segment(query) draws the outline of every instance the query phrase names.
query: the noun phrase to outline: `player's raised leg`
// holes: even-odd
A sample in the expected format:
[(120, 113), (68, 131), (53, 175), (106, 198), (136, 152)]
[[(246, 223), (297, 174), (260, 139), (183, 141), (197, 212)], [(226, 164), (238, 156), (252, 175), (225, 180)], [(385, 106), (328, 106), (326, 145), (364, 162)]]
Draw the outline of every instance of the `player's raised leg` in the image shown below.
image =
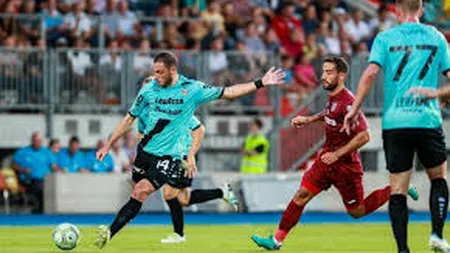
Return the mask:
[[(365, 199), (364, 196), (364, 189), (362, 181), (362, 174), (356, 173), (347, 173), (345, 176), (343, 175), (337, 177), (338, 181), (334, 184), (340, 193), (347, 210), (350, 215), (354, 218), (360, 218), (369, 214), (375, 211), (388, 202), (391, 194), (391, 187), (387, 186), (373, 190)], [(414, 186), (410, 185), (407, 193), (416, 201), (418, 198), (418, 194)], [(343, 170), (349, 170), (347, 167)], [(359, 170), (355, 168), (354, 171)]]
[(151, 183), (147, 179), (143, 179), (136, 183), (131, 194), (130, 200), (125, 204), (117, 214), (115, 219), (109, 228), (103, 225), (99, 227), (98, 233), (98, 237), (95, 243), (99, 248), (103, 248), (108, 241), (115, 235), (129, 222), (138, 214), (142, 206), (142, 204), (155, 189)]
[(190, 190), (190, 188), (182, 191), (178, 198), (180, 202), (183, 206), (188, 206), (222, 198), (225, 202), (232, 206), (235, 211), (238, 211), (239, 203), (229, 183), (225, 183), (221, 188), (209, 189), (202, 189)]

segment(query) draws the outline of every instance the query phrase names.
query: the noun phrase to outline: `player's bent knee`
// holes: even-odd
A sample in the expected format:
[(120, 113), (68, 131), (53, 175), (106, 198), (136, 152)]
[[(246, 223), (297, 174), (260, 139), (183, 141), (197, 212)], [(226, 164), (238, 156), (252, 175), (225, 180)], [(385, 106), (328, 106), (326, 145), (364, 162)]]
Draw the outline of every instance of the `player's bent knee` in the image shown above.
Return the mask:
[(351, 209), (347, 209), (348, 214), (353, 218), (357, 219), (363, 217), (365, 215), (365, 211), (363, 206), (360, 207)]
[(188, 206), (189, 206), (189, 199), (188, 199), (184, 197), (178, 196), (178, 200), (181, 205), (185, 207)]
[(170, 200), (176, 198), (179, 192), (177, 189), (173, 189), (173, 188), (169, 186), (165, 186), (163, 190), (164, 201), (165, 200)]
[(181, 190), (180, 189), (180, 194), (178, 194), (178, 200), (182, 206), (189, 206), (190, 198), (190, 188), (185, 188)]
[(147, 198), (154, 190), (154, 188), (150, 182), (148, 181), (141, 180), (140, 182), (136, 184), (132, 192), (131, 196), (136, 199), (142, 202), (144, 202)]
[(440, 178), (446, 179), (447, 175), (447, 162), (444, 162), (444, 163), (440, 165), (433, 168), (428, 168), (427, 167), (426, 172), (430, 180), (434, 180)]
[(293, 199), (293, 202), (298, 205), (306, 205), (314, 196), (314, 194), (310, 191), (304, 188), (301, 188), (301, 189), (297, 191)]

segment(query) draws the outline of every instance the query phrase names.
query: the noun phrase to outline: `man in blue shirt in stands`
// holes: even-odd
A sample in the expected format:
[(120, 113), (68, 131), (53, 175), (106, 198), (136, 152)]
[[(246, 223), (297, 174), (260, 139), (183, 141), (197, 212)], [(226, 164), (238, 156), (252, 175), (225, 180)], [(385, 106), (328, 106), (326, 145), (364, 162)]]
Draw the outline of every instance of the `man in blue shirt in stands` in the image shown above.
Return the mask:
[(78, 137), (74, 136), (70, 139), (68, 148), (63, 149), (58, 153), (57, 158), (57, 165), (66, 172), (71, 173), (88, 172), (86, 165), (86, 158), (84, 153), (80, 149), (80, 141)]
[(113, 172), (114, 166), (114, 162), (112, 156), (108, 153), (102, 161), (97, 160), (96, 156), (96, 152), (105, 146), (105, 141), (100, 139), (97, 143), (97, 145), (96, 149), (92, 150), (86, 154), (86, 166), (89, 171), (93, 173), (108, 173)]
[(40, 132), (33, 132), (31, 140), (31, 145), (19, 149), (14, 155), (12, 168), (18, 173), (21, 183), (21, 184), (25, 186), (27, 191), (36, 199), (37, 203), (36, 207), (31, 211), (34, 213), (42, 213), (43, 209), (43, 186), (44, 180), (47, 174), (58, 171), (58, 167), (56, 166), (56, 162), (49, 149), (42, 147), (43, 138)]

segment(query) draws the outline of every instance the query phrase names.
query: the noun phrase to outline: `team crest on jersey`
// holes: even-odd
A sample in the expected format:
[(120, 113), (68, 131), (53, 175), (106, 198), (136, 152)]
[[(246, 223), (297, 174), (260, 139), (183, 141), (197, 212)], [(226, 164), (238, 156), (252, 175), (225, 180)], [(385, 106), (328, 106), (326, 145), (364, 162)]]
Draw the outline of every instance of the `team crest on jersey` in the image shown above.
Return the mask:
[(182, 91), (182, 95), (185, 96), (187, 95), (188, 91), (185, 87)]
[(352, 107), (351, 105), (348, 105), (346, 109), (347, 109), (348, 112), (351, 111)]
[(336, 107), (337, 107), (337, 103), (335, 102), (334, 101), (331, 105), (331, 112), (335, 111)]

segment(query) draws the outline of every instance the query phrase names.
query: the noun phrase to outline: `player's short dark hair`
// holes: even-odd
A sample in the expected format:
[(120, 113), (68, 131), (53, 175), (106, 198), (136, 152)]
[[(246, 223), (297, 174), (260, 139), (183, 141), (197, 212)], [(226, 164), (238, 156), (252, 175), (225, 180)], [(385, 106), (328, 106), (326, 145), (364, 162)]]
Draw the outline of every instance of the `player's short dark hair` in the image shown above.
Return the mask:
[(166, 51), (165, 51), (156, 55), (153, 62), (156, 63), (158, 62), (163, 63), (166, 68), (177, 67), (178, 65), (177, 59), (175, 56), (175, 55), (170, 52)]
[(325, 57), (324, 62), (334, 63), (339, 74), (340, 73), (347, 73), (349, 68), (348, 62), (342, 57), (336, 56), (330, 56), (326, 58)]
[(254, 120), (253, 118), (253, 122), (260, 130), (263, 126), (263, 123), (260, 119), (256, 118)]
[(396, 0), (396, 6), (399, 8), (403, 9), (403, 10), (415, 13), (415, 12), (419, 11), (422, 6), (422, 0)]
[(48, 146), (50, 147), (54, 145), (55, 144), (59, 143), (59, 139), (55, 138), (51, 138), (53, 139), (50, 139)]
[(69, 141), (69, 145), (75, 143), (75, 142), (79, 143), (80, 141), (80, 139), (76, 136), (72, 136)]

